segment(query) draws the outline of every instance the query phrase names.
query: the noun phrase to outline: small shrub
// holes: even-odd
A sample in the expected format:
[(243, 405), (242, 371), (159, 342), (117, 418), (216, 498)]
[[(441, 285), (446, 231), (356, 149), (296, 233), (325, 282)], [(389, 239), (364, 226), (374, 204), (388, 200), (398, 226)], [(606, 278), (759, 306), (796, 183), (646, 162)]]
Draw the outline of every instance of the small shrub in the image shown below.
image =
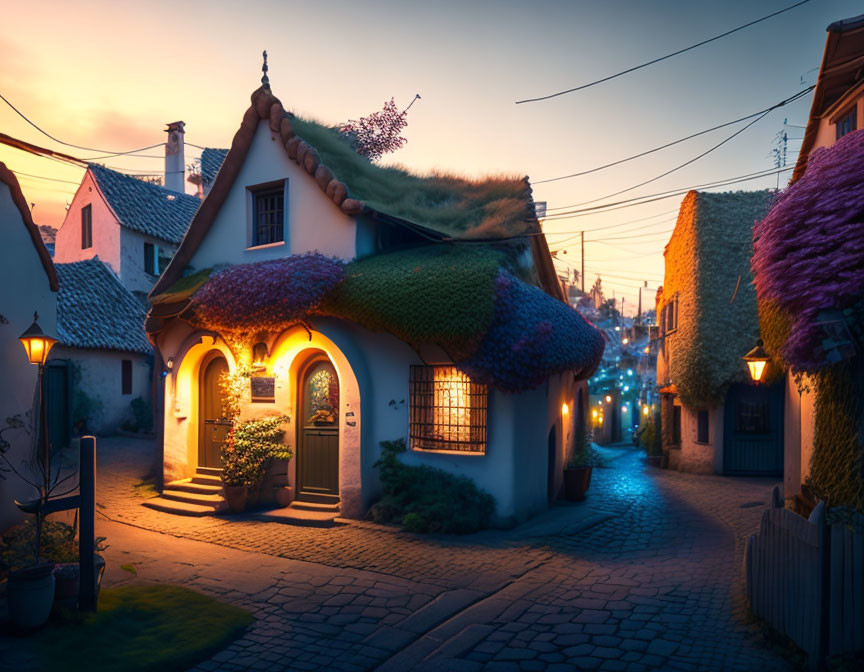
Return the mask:
[(579, 445), (575, 446), (573, 452), (568, 460), (565, 469), (571, 469), (590, 467), (601, 467), (605, 466), (605, 461), (598, 452), (594, 449), (587, 430), (582, 435)]
[[(57, 563), (65, 563), (78, 562), (79, 556), (78, 542), (75, 528), (64, 523), (45, 520), (43, 524), (40, 543), (40, 558), (51, 560)], [(4, 546), (0, 552), (0, 564), (6, 571), (12, 571), (32, 564), (35, 546), (36, 532), (35, 520), (30, 519), (9, 529), (3, 537)], [(96, 537), (94, 547), (95, 552), (105, 551), (105, 537)]]
[(490, 494), (480, 490), (472, 480), (466, 477), (453, 475), (440, 469), (427, 466), (407, 466), (399, 460), (398, 455), (406, 450), (405, 441), (399, 440), (382, 442), (382, 456), (375, 465), (379, 470), (384, 493), (380, 501), (370, 509), (370, 518), (377, 522), (399, 522), (405, 530), (418, 533), (434, 532), (463, 534), (477, 531), (486, 527), (495, 511), (495, 500)]
[(653, 457), (662, 456), (662, 438), (659, 429), (659, 422), (656, 417), (652, 417), (645, 420), (640, 426), (636, 433), (639, 444), (645, 451), (648, 456)]
[(284, 433), (282, 426), (288, 420), (287, 416), (279, 416), (247, 421), (234, 425), (222, 446), (222, 480), (226, 485), (235, 486), (242, 485), (253, 486), (259, 484), (264, 478), (269, 460), (275, 458), (290, 459), (293, 455), (292, 449), (283, 443)]

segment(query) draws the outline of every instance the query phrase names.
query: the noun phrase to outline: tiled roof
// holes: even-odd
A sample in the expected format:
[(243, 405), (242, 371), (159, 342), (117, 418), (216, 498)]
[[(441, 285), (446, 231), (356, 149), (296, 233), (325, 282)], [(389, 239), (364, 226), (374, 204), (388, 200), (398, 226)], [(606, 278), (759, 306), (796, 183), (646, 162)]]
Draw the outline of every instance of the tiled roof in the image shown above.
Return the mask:
[(121, 283), (108, 266), (97, 258), (78, 262), (55, 264), (60, 283), (57, 311), (57, 327), (60, 340), (63, 345), (81, 348), (106, 349), (131, 352), (150, 353), (151, 348), (144, 331), (145, 307)]
[(205, 184), (212, 184), (218, 172), (228, 153), (228, 149), (205, 148), (202, 153), (200, 159), (201, 173), (202, 179)]
[(128, 228), (175, 244), (180, 242), (185, 234), (200, 204), (200, 200), (196, 197), (172, 191), (160, 186), (152, 184), (96, 164), (89, 164), (89, 169), (95, 178), (99, 188), (122, 225)]

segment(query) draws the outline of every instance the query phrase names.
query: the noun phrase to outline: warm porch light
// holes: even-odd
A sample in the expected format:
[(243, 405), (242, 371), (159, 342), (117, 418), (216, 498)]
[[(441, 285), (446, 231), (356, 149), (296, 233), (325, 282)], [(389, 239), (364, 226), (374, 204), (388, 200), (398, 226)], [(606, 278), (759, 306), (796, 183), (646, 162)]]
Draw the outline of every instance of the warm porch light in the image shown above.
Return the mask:
[(31, 364), (35, 364), (43, 366), (51, 349), (57, 340), (46, 335), (38, 325), (38, 313), (34, 313), (34, 322), (19, 338), (23, 345), (27, 354), (28, 360)]
[(561, 411), (563, 416), (567, 416), (569, 412), (569, 408), (567, 403), (566, 402), (562, 404)]
[(650, 406), (647, 405), (643, 406), (643, 414), (644, 416), (648, 416), (650, 411), (649, 407)]
[(597, 409), (593, 409), (592, 412), (592, 417), (596, 419), (598, 417), (598, 413)]
[(742, 359), (747, 363), (751, 378), (755, 382), (760, 382), (764, 374), (765, 367), (770, 359), (770, 355), (764, 350), (762, 340), (759, 339), (755, 348), (748, 352)]
[(606, 403), (610, 403), (612, 402), (612, 398), (611, 395), (606, 395), (605, 398)]

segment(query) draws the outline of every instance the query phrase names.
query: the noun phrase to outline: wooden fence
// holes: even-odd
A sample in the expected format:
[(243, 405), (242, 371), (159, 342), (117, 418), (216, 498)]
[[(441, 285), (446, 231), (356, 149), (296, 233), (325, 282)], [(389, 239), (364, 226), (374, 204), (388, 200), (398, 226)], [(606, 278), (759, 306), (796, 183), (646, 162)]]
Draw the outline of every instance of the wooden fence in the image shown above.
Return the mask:
[(771, 505), (763, 514), (759, 532), (748, 539), (745, 560), (747, 594), (752, 611), (778, 632), (788, 637), (808, 654), (810, 670), (818, 670), (826, 656), (842, 655), (864, 650), (864, 525), (852, 529), (845, 523), (827, 523), (825, 503), (819, 503), (808, 520), (784, 508), (779, 485), (772, 490)]

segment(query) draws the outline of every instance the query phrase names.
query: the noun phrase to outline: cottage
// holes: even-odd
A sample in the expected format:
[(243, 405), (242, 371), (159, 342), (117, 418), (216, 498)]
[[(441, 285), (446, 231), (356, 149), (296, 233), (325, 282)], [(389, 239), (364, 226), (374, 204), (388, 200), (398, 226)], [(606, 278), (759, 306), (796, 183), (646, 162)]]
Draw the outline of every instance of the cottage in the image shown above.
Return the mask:
[(670, 468), (699, 473), (747, 474), (782, 474), (783, 384), (752, 384), (742, 357), (756, 345), (760, 335), (760, 323), (750, 269), (753, 224), (767, 213), (773, 195), (770, 191), (715, 193), (691, 191), (684, 198), (674, 231), (664, 251), (665, 265), (664, 283), (657, 299), (660, 346), (657, 359), (657, 382), (660, 387), (663, 448)]
[[(38, 323), (45, 333), (56, 335), (56, 293), (58, 289), (58, 279), (50, 257), (40, 236), (16, 177), (4, 164), (0, 163), (0, 270), (0, 286), (5, 287), (0, 304), (0, 370), (3, 374), (3, 383), (0, 387), (0, 429), (6, 426), (8, 417), (21, 416), (26, 428), (4, 432), (2, 439), (9, 442), (6, 455), (17, 469), (23, 461), (33, 454), (34, 425), (31, 411), (38, 396), (37, 367), (30, 364), (18, 338), (34, 322), (34, 312), (38, 312)], [(12, 473), (2, 473), (0, 480), (0, 531), (21, 516), (13, 503), (15, 498), (23, 499), (31, 494), (31, 488)]]
[(830, 505), (864, 509), (864, 449), (861, 438), (864, 427), (864, 365), (861, 353), (864, 346), (864, 230), (862, 215), (864, 139), (864, 123), (864, 85), (860, 65), (864, 55), (864, 15), (830, 24), (801, 152), (790, 184), (754, 231), (756, 239), (752, 261), (765, 345), (775, 364), (786, 370), (785, 497), (799, 503), (804, 513), (820, 498)]
[(187, 513), (212, 513), (213, 502), (191, 498), (189, 478), (204, 482), (219, 473), (227, 380), (246, 418), (287, 414), (286, 441), (296, 453), (268, 496), (283, 506), (322, 507), (348, 517), (361, 517), (380, 492), (375, 467), (381, 441), (404, 438), (410, 447), (403, 460), (470, 477), (496, 498), (498, 523), (514, 522), (544, 508), (560, 489), (563, 461), (585, 416), (586, 384), (603, 351), (603, 337), (566, 303), (535, 215), (527, 181), (503, 178), (475, 181), (443, 175), (422, 178), (399, 169), (379, 167), (360, 157), (336, 131), (287, 113), (266, 84), (257, 91), (212, 186), (171, 263), (152, 290), (147, 329), (156, 347), (156, 363), (165, 371), (163, 445), (165, 491), (150, 506)]

